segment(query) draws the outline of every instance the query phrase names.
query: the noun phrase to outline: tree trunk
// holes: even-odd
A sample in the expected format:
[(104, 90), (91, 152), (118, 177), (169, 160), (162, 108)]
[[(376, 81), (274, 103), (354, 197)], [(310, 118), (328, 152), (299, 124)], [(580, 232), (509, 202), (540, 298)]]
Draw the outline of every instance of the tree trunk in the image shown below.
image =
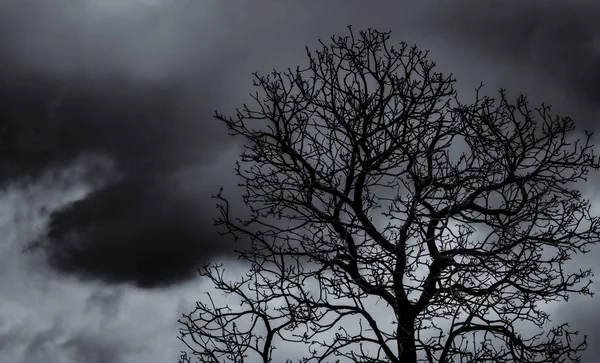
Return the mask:
[(414, 321), (414, 317), (410, 316), (403, 316), (398, 320), (397, 335), (396, 333), (399, 355), (399, 361), (402, 363), (417, 363), (416, 346), (415, 340)]

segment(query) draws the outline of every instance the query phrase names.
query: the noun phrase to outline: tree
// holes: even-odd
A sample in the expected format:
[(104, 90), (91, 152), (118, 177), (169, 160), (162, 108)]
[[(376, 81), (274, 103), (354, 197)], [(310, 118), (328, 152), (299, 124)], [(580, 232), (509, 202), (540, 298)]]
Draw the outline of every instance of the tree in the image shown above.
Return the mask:
[[(371, 29), (355, 33), (351, 27), (349, 36), (331, 38), (332, 43), (313, 53), (307, 47), (308, 67), (260, 76), (255, 73), (253, 108), (245, 103), (234, 118), (215, 113), (233, 135), (243, 137), (246, 146), (236, 170), (250, 216), (237, 219), (221, 190), (216, 196), (220, 216), (214, 221), (223, 234), (249, 241), (250, 247), (238, 250), (239, 258), (251, 267), (246, 275), (227, 279), (223, 265), (214, 262), (200, 271), (220, 291), (239, 302), (240, 306), (223, 306), (208, 293), (192, 313), (182, 316), (180, 338), (204, 362), (270, 362), (276, 347), (305, 343), (307, 354), (301, 362), (351, 361), (356, 362), (575, 362), (586, 345), (567, 324), (552, 326), (543, 305), (567, 299), (571, 293), (590, 295), (591, 271), (568, 269), (564, 262), (600, 240), (599, 218), (590, 214), (590, 204), (574, 186), (600, 167), (587, 132), (585, 139), (573, 140), (574, 122), (571, 118), (554, 116), (546, 105), (533, 109), (522, 95), (513, 104), (503, 89), (496, 98), (484, 95), (480, 86), (471, 105), (459, 101), (452, 78), (435, 71), (427, 53), (401, 42), (397, 48), (387, 45), (391, 34)], [(181, 361), (192, 360), (186, 353)]]

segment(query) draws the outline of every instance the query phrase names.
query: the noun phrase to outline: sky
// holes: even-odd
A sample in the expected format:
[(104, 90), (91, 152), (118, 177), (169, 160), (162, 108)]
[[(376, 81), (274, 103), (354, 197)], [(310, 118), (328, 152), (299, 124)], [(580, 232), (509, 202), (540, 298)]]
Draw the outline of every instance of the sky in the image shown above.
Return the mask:
[[(240, 139), (232, 139), (211, 115), (215, 109), (228, 113), (248, 99), (253, 71), (264, 72), (305, 64), (304, 47), (316, 48), (318, 39), (347, 34), (346, 26), (391, 30), (393, 41), (405, 41), (428, 50), (441, 71), (456, 75), (459, 93), (467, 95), (482, 81), (488, 89), (507, 88), (511, 96), (523, 92), (534, 102), (546, 101), (557, 112), (574, 117), (578, 130), (596, 130), (600, 104), (600, 5), (593, 1), (383, 1), (379, 2), (349, 1), (85, 0), (0, 0), (0, 236), (0, 361), (9, 363), (70, 362), (175, 362), (183, 346), (177, 339), (177, 317), (193, 308), (193, 302), (211, 288), (198, 278), (196, 269), (208, 261), (226, 261), (233, 271), (244, 271), (236, 262), (231, 241), (220, 237), (212, 227), (215, 202), (209, 198), (222, 185), (230, 196), (239, 195), (232, 167), (241, 149)], [(554, 322), (567, 321), (590, 336), (590, 346), (582, 361), (591, 363), (600, 350), (599, 304), (592, 299), (573, 298), (568, 305), (554, 306)], [(600, 181), (594, 178), (580, 187), (600, 212)], [(596, 249), (573, 263), (594, 267), (600, 252)]]

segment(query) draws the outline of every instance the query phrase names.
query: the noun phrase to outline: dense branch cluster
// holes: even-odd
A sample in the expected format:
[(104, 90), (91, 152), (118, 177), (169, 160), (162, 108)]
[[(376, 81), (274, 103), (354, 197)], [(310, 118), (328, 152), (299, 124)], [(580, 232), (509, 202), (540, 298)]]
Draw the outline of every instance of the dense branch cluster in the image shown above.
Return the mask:
[(391, 34), (370, 29), (356, 33), (351, 30), (349, 36), (335, 37), (318, 52), (306, 51), (310, 62), (306, 68), (255, 76), (254, 105), (244, 105), (233, 119), (217, 113), (232, 135), (243, 136), (246, 148), (236, 169), (245, 191), (243, 199), (251, 214), (238, 220), (223, 193), (218, 193), (220, 216), (216, 222), (224, 234), (251, 241), (251, 248), (240, 251), (238, 256), (250, 266), (249, 273), (236, 279), (226, 279), (222, 265), (210, 264), (201, 273), (241, 306), (222, 306), (209, 295), (182, 319), (181, 338), (203, 362), (270, 362), (278, 345), (307, 344), (303, 362), (351, 361), (356, 362), (575, 362), (586, 341), (575, 339), (568, 325), (550, 326), (544, 304), (567, 299), (570, 293), (588, 294), (590, 270), (568, 271), (564, 265), (574, 253), (583, 253), (600, 238), (600, 223), (574, 184), (585, 179), (589, 171), (600, 167), (587, 134), (585, 140), (572, 140), (573, 120), (553, 115), (548, 105), (533, 109), (522, 95), (512, 104), (503, 89), (495, 99), (477, 91), (473, 103), (460, 102), (453, 87), (454, 79), (436, 72), (426, 53), (401, 42), (398, 48), (387, 45)]

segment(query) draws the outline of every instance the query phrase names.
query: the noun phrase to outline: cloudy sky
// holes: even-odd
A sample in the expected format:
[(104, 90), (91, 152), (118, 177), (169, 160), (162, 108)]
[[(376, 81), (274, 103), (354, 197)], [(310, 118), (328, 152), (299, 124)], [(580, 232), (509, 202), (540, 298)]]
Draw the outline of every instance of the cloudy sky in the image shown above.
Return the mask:
[[(414, 43), (430, 51), (440, 70), (454, 73), (465, 95), (482, 81), (491, 89), (506, 87), (512, 95), (522, 91), (534, 102), (547, 101), (559, 113), (573, 116), (580, 129), (596, 130), (600, 107), (600, 8), (594, 1), (401, 1), (377, 2), (357, 1), (77, 0), (0, 0), (0, 236), (0, 361), (9, 363), (70, 362), (158, 363), (175, 362), (182, 347), (176, 337), (180, 313), (191, 311), (195, 299), (210, 289), (196, 276), (196, 268), (208, 260), (228, 260), (232, 246), (212, 230), (214, 203), (209, 197), (222, 185), (234, 196), (236, 192), (232, 170), (239, 146), (211, 116), (215, 108), (227, 112), (245, 101), (251, 89), (251, 73), (303, 64), (304, 46), (316, 47), (317, 39), (346, 34), (346, 26), (392, 30), (393, 40)], [(567, 321), (591, 336), (587, 362), (600, 352), (600, 304), (590, 299), (573, 299), (568, 306), (555, 306), (555, 322)], [(588, 197), (600, 205), (600, 181), (592, 180), (582, 187)], [(592, 265), (600, 255), (599, 248), (577, 262)]]

